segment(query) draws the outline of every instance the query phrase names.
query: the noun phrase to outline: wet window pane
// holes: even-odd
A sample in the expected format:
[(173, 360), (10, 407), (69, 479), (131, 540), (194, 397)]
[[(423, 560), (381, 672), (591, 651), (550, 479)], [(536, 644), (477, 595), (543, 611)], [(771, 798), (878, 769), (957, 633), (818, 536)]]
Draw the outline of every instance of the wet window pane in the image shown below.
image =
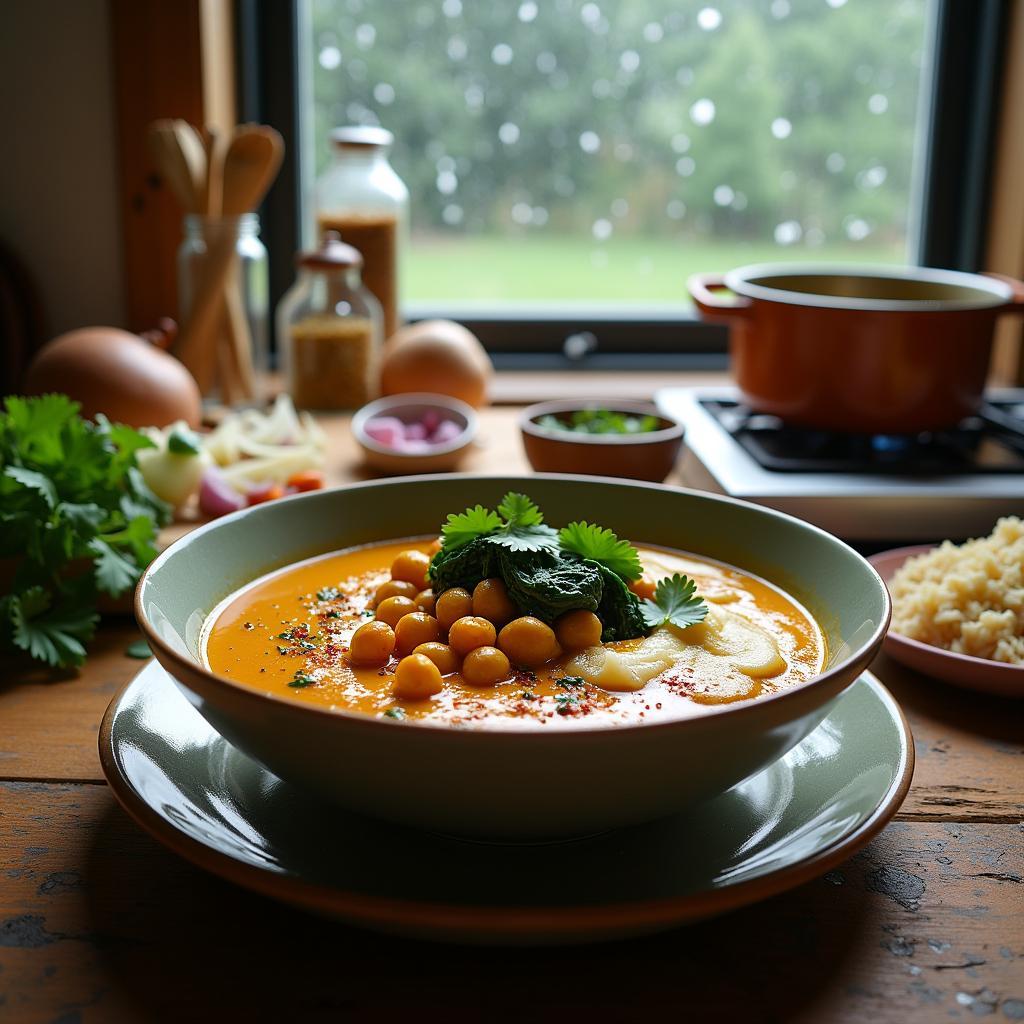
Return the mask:
[(327, 132), (339, 124), (383, 124), (397, 136), (392, 162), (411, 190), (412, 243), (403, 286), (407, 301), (470, 304), (679, 304), (686, 274), (764, 260), (809, 259), (904, 262), (914, 219), (912, 181), (930, 0), (524, 0), (518, 3), (457, 0), (310, 0), (307, 10), (317, 174), (329, 160)]

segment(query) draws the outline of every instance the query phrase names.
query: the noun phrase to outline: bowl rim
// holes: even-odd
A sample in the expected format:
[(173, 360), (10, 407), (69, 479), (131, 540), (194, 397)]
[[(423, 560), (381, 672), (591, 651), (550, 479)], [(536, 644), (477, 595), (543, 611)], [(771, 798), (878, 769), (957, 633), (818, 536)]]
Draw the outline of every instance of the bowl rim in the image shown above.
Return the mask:
[[(1012, 680), (1019, 684), (1024, 684), (1024, 665), (1001, 662), (953, 651), (912, 638), (891, 628), (887, 633), (886, 641), (906, 646), (923, 654), (961, 666), (964, 671), (983, 670), (1008, 682)], [(892, 576), (911, 558), (937, 549), (941, 544), (921, 544), (885, 550), (868, 556), (868, 562), (878, 571), (888, 591)], [(876, 561), (884, 566), (892, 563), (889, 569), (889, 578), (884, 577)]]
[[(592, 399), (576, 400), (567, 399), (536, 403), (522, 410), (519, 416), (519, 425), (522, 432), (531, 436), (564, 444), (579, 444), (603, 446), (625, 446), (655, 444), (677, 440), (685, 434), (685, 426), (680, 420), (661, 411), (654, 402)], [(654, 415), (672, 425), (657, 430), (634, 434), (577, 434), (566, 431), (559, 432), (541, 427), (534, 420), (541, 415), (575, 411), (586, 409), (608, 409), (613, 411), (636, 412)]]
[(280, 714), (334, 720), (362, 730), (394, 728), (396, 724), (423, 733), (448, 735), (454, 743), (489, 742), (487, 737), (520, 737), (513, 741), (527, 746), (552, 736), (558, 743), (602, 742), (602, 738), (631, 730), (702, 729), (726, 715), (751, 717), (767, 707), (793, 701), (812, 688), (824, 688), (838, 676), (856, 668), (854, 678), (866, 669), (880, 648), (891, 622), (892, 604), (887, 586), (873, 565), (848, 544), (819, 527), (782, 512), (737, 499), (688, 488), (669, 487), (642, 481), (620, 481), (593, 475), (542, 473), (521, 477), (567, 483), (581, 482), (605, 486), (653, 489), (728, 504), (792, 524), (844, 549), (861, 562), (875, 581), (885, 609), (869, 638), (861, 643), (859, 652), (805, 680), (759, 698), (704, 708), (699, 715), (609, 726), (581, 724), (573, 728), (546, 733), (537, 730), (496, 728), (458, 729), (448, 724), (414, 720), (397, 723), (357, 712), (297, 701), (221, 676), (169, 646), (153, 627), (145, 611), (143, 597), (153, 575), (178, 552), (208, 532), (225, 528), (247, 517), (264, 515), (288, 502), (321, 500), (328, 493), (344, 490), (357, 490), (446, 481), (507, 481), (516, 477), (502, 474), (443, 473), (360, 482), (317, 491), (289, 495), (273, 503), (264, 503), (244, 508), (201, 525), (174, 541), (147, 566), (135, 589), (133, 607), (137, 623), (161, 664), (186, 687), (188, 675), (198, 674), (208, 686), (253, 705), (276, 708)]
[[(353, 435), (361, 446), (373, 452), (401, 459), (420, 460), (453, 453), (462, 449), (472, 442), (476, 435), (478, 427), (478, 418), (475, 410), (466, 403), (453, 397), (437, 393), (421, 392), (412, 392), (380, 397), (364, 405), (353, 414), (350, 426)], [(426, 406), (454, 413), (464, 420), (459, 436), (444, 444), (431, 446), (429, 450), (421, 452), (403, 452), (384, 445), (369, 436), (365, 430), (367, 421), (389, 410), (399, 409), (405, 406)]]

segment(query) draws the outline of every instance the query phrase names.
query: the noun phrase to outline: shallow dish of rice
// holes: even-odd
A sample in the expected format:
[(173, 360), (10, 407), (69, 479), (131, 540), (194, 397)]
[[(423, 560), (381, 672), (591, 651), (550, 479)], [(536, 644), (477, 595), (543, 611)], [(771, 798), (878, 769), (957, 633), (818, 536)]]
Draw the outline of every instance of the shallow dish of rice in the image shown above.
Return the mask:
[(893, 604), (892, 624), (884, 646), (888, 654), (919, 671), (966, 687), (1009, 695), (1024, 696), (1024, 521), (1015, 516), (1000, 519), (991, 534), (959, 545), (947, 541), (937, 547), (904, 548), (876, 555), (869, 559), (889, 586)]

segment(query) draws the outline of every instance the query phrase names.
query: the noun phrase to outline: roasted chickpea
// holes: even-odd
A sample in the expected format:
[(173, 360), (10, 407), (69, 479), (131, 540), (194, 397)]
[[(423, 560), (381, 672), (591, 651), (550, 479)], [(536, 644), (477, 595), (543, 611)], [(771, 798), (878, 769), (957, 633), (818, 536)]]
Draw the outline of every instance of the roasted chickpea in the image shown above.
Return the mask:
[(498, 578), (484, 579), (475, 587), (472, 595), (473, 615), (488, 619), (499, 629), (517, 616), (518, 611), (508, 596), (504, 581)]
[(435, 618), (423, 612), (417, 611), (405, 615), (399, 620), (394, 629), (396, 640), (396, 650), (401, 655), (409, 654), (421, 644), (437, 641), (441, 636), (440, 626)]
[(603, 628), (600, 619), (591, 611), (580, 609), (562, 615), (555, 624), (555, 631), (558, 642), (564, 649), (575, 650), (594, 646), (600, 643)]
[(376, 608), (376, 619), (385, 622), (392, 627), (396, 626), (399, 620), (404, 616), (419, 610), (410, 597), (395, 596), (384, 599)]
[(381, 602), (388, 598), (398, 596), (414, 599), (418, 591), (414, 584), (399, 580), (388, 580), (380, 585), (375, 592), (372, 605), (375, 609)]
[(456, 653), (445, 643), (432, 641), (421, 644), (414, 649), (413, 653), (425, 655), (437, 666), (443, 676), (459, 671), (459, 659)]
[(421, 610), (431, 615), (435, 615), (436, 597), (432, 589), (428, 588), (419, 592), (415, 597), (414, 601)]
[(488, 620), (478, 616), (469, 615), (460, 618), (453, 623), (449, 630), (448, 643), (458, 654), (464, 656), (476, 648), (494, 645), (496, 640), (496, 631), (494, 625)]
[(450, 629), (453, 623), (460, 618), (472, 615), (472, 599), (468, 591), (462, 588), (451, 588), (438, 595), (435, 605), (435, 614), (443, 629)]
[(418, 591), (428, 586), (427, 573), (431, 557), (422, 551), (411, 549), (400, 553), (393, 562), (391, 569), (393, 580), (406, 581), (415, 585)]
[(499, 646), (512, 663), (530, 668), (537, 667), (561, 654), (554, 631), (546, 624), (533, 616), (524, 616), (513, 620), (501, 630), (498, 640)]
[(492, 686), (508, 678), (511, 673), (511, 666), (508, 657), (500, 650), (492, 646), (483, 646), (470, 651), (464, 659), (461, 672), (463, 678), (466, 683), (473, 686)]
[(355, 665), (384, 665), (394, 650), (396, 643), (395, 631), (385, 622), (374, 620), (361, 625), (352, 635), (349, 651), (349, 660)]
[(641, 599), (654, 599), (656, 588), (656, 582), (648, 574), (644, 573), (639, 579), (628, 582), (628, 588)]
[(399, 662), (395, 672), (392, 690), (396, 697), (409, 700), (423, 700), (440, 692), (444, 688), (440, 671), (431, 659), (421, 654), (410, 654)]

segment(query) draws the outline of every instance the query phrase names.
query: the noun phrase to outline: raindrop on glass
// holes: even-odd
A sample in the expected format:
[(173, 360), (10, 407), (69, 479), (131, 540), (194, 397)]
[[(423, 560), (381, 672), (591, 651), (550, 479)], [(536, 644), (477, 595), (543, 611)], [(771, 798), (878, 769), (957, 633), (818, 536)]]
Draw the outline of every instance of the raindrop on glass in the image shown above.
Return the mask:
[(588, 2), (583, 5), (580, 11), (580, 15), (581, 19), (586, 26), (593, 28), (601, 19), (601, 12), (599, 7), (596, 3)]
[(521, 202), (517, 202), (512, 207), (511, 212), (511, 216), (514, 222), (521, 225), (526, 225), (530, 224), (533, 218), (533, 210), (529, 203)]
[(454, 172), (456, 169), (456, 162), (450, 155), (444, 155), (437, 158), (435, 165), (436, 169), (439, 173), (444, 172)]
[(677, 133), (671, 137), (671, 148), (677, 153), (681, 154), (686, 152), (690, 149), (691, 143), (690, 137), (684, 133)]
[(459, 224), (463, 219), (463, 211), (462, 207), (456, 204), (447, 204), (442, 211), (442, 218), (446, 224), (453, 225)]
[(667, 204), (666, 211), (669, 218), (675, 220), (680, 220), (686, 215), (686, 206), (681, 200), (673, 199)]
[(461, 0), (443, 0), (442, 7), (442, 13), (449, 18), (454, 18), (459, 16), (462, 12), (462, 5)]
[(621, 69), (628, 74), (636, 72), (640, 65), (640, 55), (634, 50), (626, 50), (621, 54), (619, 62)]
[(501, 142), (507, 145), (512, 145), (516, 143), (520, 136), (520, 131), (517, 125), (511, 122), (505, 122), (498, 128), (498, 136)]
[(594, 97), (600, 99), (607, 98), (611, 95), (612, 89), (611, 81), (601, 78), (594, 81), (591, 91)]
[(543, 226), (548, 222), (549, 216), (548, 209), (538, 206), (533, 208), (532, 213), (532, 222), (538, 226)]
[(711, 123), (715, 119), (716, 110), (714, 102), (707, 98), (700, 98), (690, 108), (689, 112), (691, 120), (696, 124), (700, 126), (705, 126)]
[(845, 157), (841, 153), (834, 152), (829, 154), (826, 160), (826, 168), (830, 173), (837, 174), (841, 172), (845, 169), (846, 163)]
[(514, 55), (511, 46), (505, 43), (499, 43), (492, 48), (491, 55), (492, 61), (496, 64), (502, 66), (506, 66), (511, 63)]
[(867, 221), (859, 217), (849, 216), (843, 220), (843, 228), (848, 238), (852, 241), (861, 241), (868, 237), (871, 232), (871, 228)]
[(662, 40), (664, 33), (662, 26), (656, 22), (650, 22), (644, 26), (643, 33), (644, 40), (650, 43), (656, 43)]
[(589, 154), (596, 153), (600, 148), (600, 139), (596, 132), (590, 131), (584, 131), (579, 137), (579, 144), (582, 150)]
[(845, 5), (846, 0), (826, 0), (827, 4), (834, 9), (837, 9)]
[(552, 73), (557, 68), (557, 58), (551, 51), (544, 51), (539, 53), (536, 59), (536, 65), (539, 71), (546, 74)]
[(374, 98), (379, 104), (386, 106), (394, 102), (395, 98), (395, 90), (389, 83), (378, 83), (374, 88), (373, 92)]
[(698, 12), (697, 19), (698, 26), (705, 31), (714, 31), (722, 24), (722, 16), (719, 10), (713, 7), (705, 7)]
[(455, 192), (458, 186), (458, 180), (455, 174), (450, 171), (443, 171), (436, 176), (436, 186), (438, 191), (443, 195), (450, 195)]
[(327, 70), (332, 70), (337, 68), (342, 62), (342, 55), (340, 49), (335, 46), (326, 46), (320, 51), (319, 58), (319, 62), (322, 67)]
[(610, 238), (613, 232), (613, 225), (607, 219), (601, 218), (592, 223), (592, 233), (594, 238), (599, 241), (605, 241)]
[(538, 14), (538, 5), (532, 0), (525, 0), (525, 2), (521, 3), (518, 10), (518, 17), (521, 22), (526, 23), (534, 21)]
[(773, 17), (779, 20), (783, 19), (789, 15), (791, 11), (789, 0), (772, 0), (770, 11)]
[(748, 199), (745, 193), (737, 191), (732, 203), (732, 208), (740, 212), (748, 207)]
[(628, 215), (629, 209), (629, 204), (626, 198), (615, 198), (611, 204), (610, 209), (613, 216), (617, 218), (622, 218)]
[(463, 38), (459, 36), (453, 36), (448, 40), (447, 49), (447, 53), (449, 58), (454, 61), (461, 61), (467, 56), (468, 50), (467, 44)]
[(481, 107), (484, 101), (484, 92), (478, 85), (469, 85), (464, 92), (464, 98), (467, 106), (471, 108), (477, 108)]
[(868, 108), (871, 113), (878, 115), (885, 113), (888, 108), (888, 99), (884, 94), (876, 93), (871, 96), (868, 101)]
[(676, 162), (675, 167), (678, 174), (682, 177), (688, 177), (692, 176), (696, 169), (696, 164), (693, 158), (685, 155)]
[(777, 244), (785, 246), (794, 244), (799, 241), (802, 235), (802, 230), (798, 221), (792, 220), (787, 220), (777, 225), (774, 230), (774, 239)]
[(734, 190), (729, 185), (720, 185), (715, 187), (713, 194), (713, 199), (716, 205), (723, 207), (729, 206), (733, 203), (735, 196)]
[(771, 131), (773, 136), (777, 139), (783, 140), (789, 137), (792, 131), (792, 125), (790, 121), (783, 117), (778, 117), (773, 120), (771, 124)]
[(373, 25), (364, 23), (360, 25), (356, 28), (355, 35), (356, 44), (360, 49), (365, 50), (370, 49), (374, 44), (376, 36), (376, 30)]

